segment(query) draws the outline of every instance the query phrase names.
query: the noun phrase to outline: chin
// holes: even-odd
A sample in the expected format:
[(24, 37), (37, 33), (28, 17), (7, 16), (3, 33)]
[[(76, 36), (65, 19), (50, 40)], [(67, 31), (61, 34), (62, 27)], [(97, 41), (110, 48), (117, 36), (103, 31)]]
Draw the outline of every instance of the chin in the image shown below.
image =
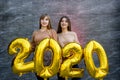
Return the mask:
[(62, 26), (63, 29), (68, 28), (66, 26)]

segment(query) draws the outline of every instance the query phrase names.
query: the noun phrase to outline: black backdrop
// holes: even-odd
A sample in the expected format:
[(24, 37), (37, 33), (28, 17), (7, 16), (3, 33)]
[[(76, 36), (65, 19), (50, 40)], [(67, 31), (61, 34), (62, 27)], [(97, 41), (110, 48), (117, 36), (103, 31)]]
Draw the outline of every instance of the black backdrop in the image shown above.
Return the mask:
[[(104, 48), (107, 54), (109, 62), (109, 74), (103, 79), (106, 80), (119, 80), (120, 70), (120, 63), (119, 65), (120, 57), (119, 51), (120, 41), (120, 27), (119, 29), (120, 21), (120, 10), (119, 6), (120, 2), (119, 0), (0, 0), (0, 80), (36, 80), (34, 73), (28, 73), (20, 77), (12, 72), (11, 65), (10, 67), (13, 57), (8, 54), (7, 49), (8, 46), (11, 41), (16, 38), (23, 37), (27, 38), (31, 40), (31, 36), (33, 31), (37, 29), (38, 29), (39, 23), (38, 23), (40, 15), (46, 13), (50, 15), (53, 28), (57, 31), (57, 28), (58, 22), (61, 16), (66, 15), (71, 19), (72, 29), (72, 30), (76, 32), (78, 36), (80, 42), (83, 47), (84, 48), (88, 41), (93, 40), (93, 39), (100, 43)], [(83, 62), (79, 66), (84, 68), (85, 69), (84, 76), (81, 80), (94, 80), (90, 76), (86, 70), (86, 69)], [(95, 55), (93, 55), (94, 60), (96, 65), (99, 66), (98, 57)], [(55, 76), (50, 79), (52, 80), (57, 80), (57, 76)], [(33, 55), (31, 55), (28, 59), (28, 61), (32, 59)]]

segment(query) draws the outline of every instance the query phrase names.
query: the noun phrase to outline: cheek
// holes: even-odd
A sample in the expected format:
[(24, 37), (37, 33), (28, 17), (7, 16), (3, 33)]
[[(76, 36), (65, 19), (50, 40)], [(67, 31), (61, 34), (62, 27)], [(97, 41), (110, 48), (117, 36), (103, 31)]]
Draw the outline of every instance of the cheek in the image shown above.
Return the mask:
[(66, 23), (66, 26), (68, 26), (68, 23)]
[(43, 20), (39, 21), (42, 23), (43, 23)]
[(49, 24), (49, 21), (46, 22)]
[(47, 24), (49, 24), (49, 21), (46, 21)]

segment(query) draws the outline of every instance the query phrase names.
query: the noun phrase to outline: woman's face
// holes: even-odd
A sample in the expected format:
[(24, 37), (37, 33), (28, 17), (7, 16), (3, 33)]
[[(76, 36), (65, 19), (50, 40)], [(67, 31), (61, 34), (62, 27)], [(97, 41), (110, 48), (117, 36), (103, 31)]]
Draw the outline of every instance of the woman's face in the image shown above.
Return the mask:
[(68, 22), (66, 18), (62, 18), (61, 23), (60, 21), (61, 27), (62, 28), (67, 28), (68, 26)]
[(42, 19), (41, 20), (41, 26), (43, 27), (47, 27), (49, 23), (49, 18), (47, 16)]

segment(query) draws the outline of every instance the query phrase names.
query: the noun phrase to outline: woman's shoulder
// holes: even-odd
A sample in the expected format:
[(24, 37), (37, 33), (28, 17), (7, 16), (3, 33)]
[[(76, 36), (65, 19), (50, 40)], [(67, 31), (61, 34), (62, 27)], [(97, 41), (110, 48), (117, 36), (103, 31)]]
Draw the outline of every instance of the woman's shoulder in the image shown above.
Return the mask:
[(55, 29), (51, 29), (48, 31), (56, 32)]
[(70, 34), (76, 35), (77, 34), (73, 31), (69, 31)]
[(39, 31), (37, 30), (35, 30), (34, 29), (33, 34), (35, 34)]
[[(65, 34), (75, 35), (77, 34), (73, 31), (70, 31), (66, 33)], [(58, 36), (65, 35), (61, 33), (60, 33), (58, 33)]]
[(34, 30), (33, 32), (33, 36), (34, 35), (38, 34), (39, 30)]
[(53, 34), (57, 34), (55, 30), (53, 29), (48, 30)]
[(61, 33), (58, 33), (57, 36), (60, 37), (61, 35)]

